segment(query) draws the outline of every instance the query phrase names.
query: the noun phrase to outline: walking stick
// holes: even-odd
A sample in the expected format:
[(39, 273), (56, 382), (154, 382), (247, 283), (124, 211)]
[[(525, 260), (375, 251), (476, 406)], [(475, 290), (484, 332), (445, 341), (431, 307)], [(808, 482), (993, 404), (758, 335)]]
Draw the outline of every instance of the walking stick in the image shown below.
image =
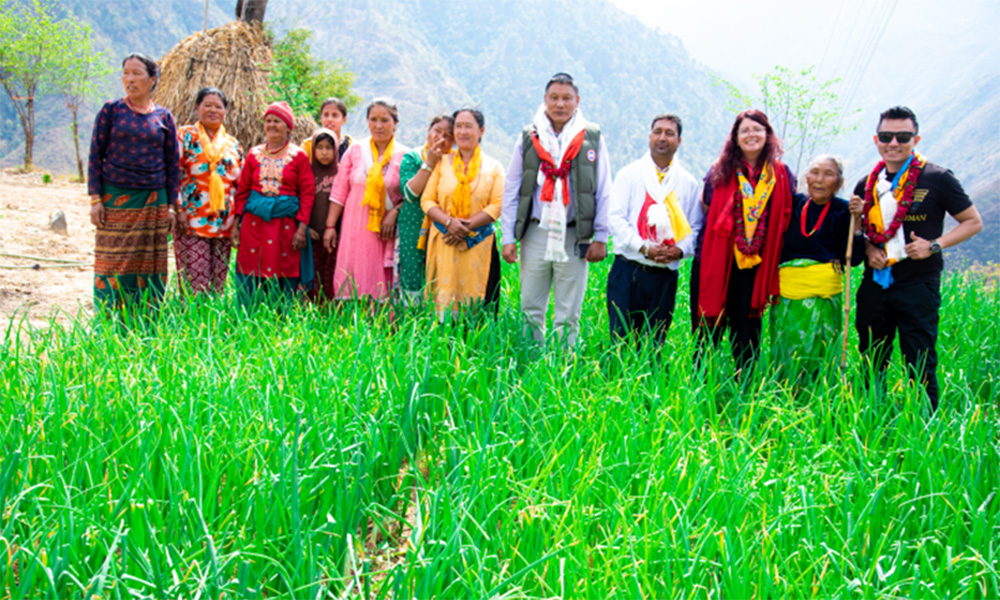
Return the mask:
[(845, 259), (846, 283), (846, 289), (844, 305), (844, 317), (841, 368), (846, 370), (847, 362), (847, 352), (849, 325), (849, 315), (851, 303), (851, 262), (853, 246), (855, 222), (855, 215), (851, 213), (846, 254)]

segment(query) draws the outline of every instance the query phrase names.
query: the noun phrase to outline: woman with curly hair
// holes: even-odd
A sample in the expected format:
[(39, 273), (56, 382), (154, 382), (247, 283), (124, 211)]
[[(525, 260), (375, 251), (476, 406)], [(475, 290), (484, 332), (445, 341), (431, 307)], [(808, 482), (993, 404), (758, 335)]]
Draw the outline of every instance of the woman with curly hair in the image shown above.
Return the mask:
[(728, 328), (732, 354), (738, 370), (745, 371), (753, 367), (759, 353), (763, 313), (780, 295), (778, 268), (785, 231), (790, 219), (795, 177), (780, 160), (782, 153), (781, 144), (765, 114), (758, 110), (750, 109), (740, 113), (736, 118), (722, 152), (706, 176), (702, 202), (707, 215), (692, 267), (691, 301), (693, 324), (698, 342), (696, 364), (707, 335), (716, 343), (721, 340), (724, 327)]

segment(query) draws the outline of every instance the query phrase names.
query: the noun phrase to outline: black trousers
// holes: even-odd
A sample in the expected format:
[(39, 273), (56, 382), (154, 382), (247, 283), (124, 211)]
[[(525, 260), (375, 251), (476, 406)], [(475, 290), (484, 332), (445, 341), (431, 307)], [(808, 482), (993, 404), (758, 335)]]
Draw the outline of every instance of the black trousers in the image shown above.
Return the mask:
[(491, 242), (491, 255), (489, 272), (484, 295), (484, 304), (486, 309), (495, 317), (498, 313), (499, 307), (501, 276), (501, 272), (500, 257), (495, 242)]
[(891, 355), (893, 341), (898, 332), (900, 349), (912, 377), (923, 384), (933, 409), (938, 408), (939, 390), (936, 376), (937, 356), (935, 347), (938, 331), (940, 300), (939, 284), (919, 283), (899, 286), (895, 284), (886, 290), (870, 279), (865, 279), (859, 288), (856, 298), (856, 327), (859, 337), (859, 348), (862, 356), (869, 358), (882, 378), (880, 385), (885, 386), (884, 377)]
[(709, 339), (714, 344), (721, 343), (725, 328), (729, 330), (731, 352), (737, 368), (744, 371), (752, 369), (759, 355), (762, 329), (762, 317), (751, 317), (753, 292), (758, 266), (744, 270), (738, 269), (734, 258), (731, 268), (723, 317), (712, 323), (698, 315), (700, 292), (700, 262), (693, 263), (691, 282), (691, 304), (692, 328), (696, 338), (696, 344), (694, 360), (696, 367), (700, 365), (702, 356)]
[(658, 342), (664, 341), (672, 320), (676, 299), (678, 271), (663, 267), (659, 268), (647, 266), (616, 255), (608, 277), (607, 286), (607, 304), (609, 315), (610, 330), (612, 337), (623, 338), (633, 331), (639, 331), (648, 328)]

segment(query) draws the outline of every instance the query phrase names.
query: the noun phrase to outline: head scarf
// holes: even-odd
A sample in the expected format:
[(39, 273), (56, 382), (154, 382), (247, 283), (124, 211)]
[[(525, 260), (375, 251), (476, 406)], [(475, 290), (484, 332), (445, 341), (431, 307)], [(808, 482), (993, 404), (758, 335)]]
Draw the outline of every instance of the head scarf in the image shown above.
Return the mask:
[(295, 116), (293, 111), (287, 103), (283, 101), (279, 101), (270, 104), (265, 111), (264, 116), (274, 115), (282, 119), (286, 124), (291, 132), (294, 128)]

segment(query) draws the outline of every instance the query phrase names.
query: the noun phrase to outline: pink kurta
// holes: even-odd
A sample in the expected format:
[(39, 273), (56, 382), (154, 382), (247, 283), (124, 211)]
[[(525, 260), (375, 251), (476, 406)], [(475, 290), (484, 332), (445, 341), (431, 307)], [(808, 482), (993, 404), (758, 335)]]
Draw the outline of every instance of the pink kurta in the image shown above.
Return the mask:
[[(300, 251), (292, 249), (292, 239), (300, 222), (308, 224), (314, 199), (314, 180), (308, 155), (299, 147), (291, 143), (285, 152), (276, 157), (269, 157), (262, 146), (254, 147), (247, 156), (240, 177), (235, 198), (234, 213), (242, 216), (237, 257), (237, 273), (265, 278), (274, 277), (298, 277), (300, 273)], [(266, 196), (292, 195), (299, 197), (300, 207), (295, 218), (277, 218), (267, 222), (255, 215), (243, 212), (252, 189)]]
[[(337, 246), (337, 257), (334, 284), (337, 298), (348, 299), (365, 296), (377, 299), (387, 298), (392, 287), (393, 256), (396, 240), (382, 241), (378, 234), (367, 229), (369, 214), (368, 206), (362, 206), (368, 167), (365, 163), (363, 149), (370, 148), (370, 138), (366, 138), (351, 145), (341, 160), (338, 172), (329, 199), (344, 207), (341, 219), (341, 231)], [(397, 141), (394, 145), (393, 156), (383, 173), (387, 195), (393, 206), (399, 206), (402, 201), (399, 179), (399, 171), (401, 160), (408, 149)]]

